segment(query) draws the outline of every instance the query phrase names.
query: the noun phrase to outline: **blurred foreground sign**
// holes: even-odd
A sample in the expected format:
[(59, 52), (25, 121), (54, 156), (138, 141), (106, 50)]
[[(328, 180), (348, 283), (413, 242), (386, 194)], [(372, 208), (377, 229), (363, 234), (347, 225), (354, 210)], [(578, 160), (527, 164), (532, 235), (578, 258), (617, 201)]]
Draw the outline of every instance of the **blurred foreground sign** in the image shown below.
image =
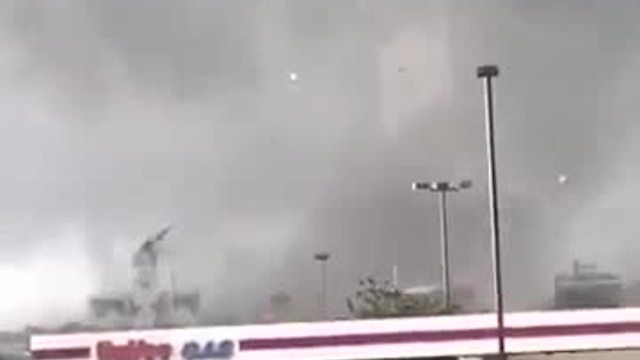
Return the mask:
[[(82, 359), (87, 360), (193, 360), (231, 358), (241, 360), (338, 360), (485, 355), (496, 354), (498, 348), (495, 314), (476, 314), (414, 318), (258, 325), (99, 333), (87, 333), (64, 335), (35, 335), (30, 340), (31, 356), (36, 360)], [(640, 348), (640, 308), (611, 309), (510, 313), (505, 315), (505, 349), (511, 354), (630, 349)]]

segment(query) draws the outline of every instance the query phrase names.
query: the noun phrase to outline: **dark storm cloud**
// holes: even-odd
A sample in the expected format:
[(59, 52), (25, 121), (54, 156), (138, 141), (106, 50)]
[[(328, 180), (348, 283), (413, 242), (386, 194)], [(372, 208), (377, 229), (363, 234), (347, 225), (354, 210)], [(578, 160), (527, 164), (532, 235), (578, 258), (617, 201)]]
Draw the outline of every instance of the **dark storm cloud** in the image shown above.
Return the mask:
[[(270, 292), (282, 289), (293, 293), (302, 308), (313, 308), (315, 286), (313, 251), (331, 250), (332, 307), (337, 310), (359, 276), (375, 273), (386, 276), (397, 263), (403, 284), (414, 285), (438, 279), (438, 233), (435, 198), (410, 193), (410, 182), (419, 179), (473, 178), (476, 187), (451, 199), (456, 280), (484, 285), (477, 290), (485, 297), (491, 287), (486, 207), (481, 86), (473, 75), (475, 66), (488, 61), (500, 63), (503, 73), (497, 84), (500, 170), (510, 305), (520, 307), (547, 296), (554, 271), (567, 265), (582, 242), (575, 231), (601, 210), (588, 211), (609, 180), (604, 176), (621, 147), (613, 140), (627, 129), (629, 121), (610, 94), (612, 88), (624, 95), (634, 93), (634, 84), (616, 80), (636, 74), (631, 58), (637, 49), (638, 28), (634, 19), (640, 9), (631, 1), (603, 7), (599, 2), (518, 2), (328, 1), (164, 1), (12, 2), (4, 6), (1, 68), (3, 113), (0, 152), (4, 165), (0, 188), (4, 200), (1, 240), (8, 266), (31, 268), (45, 248), (52, 267), (66, 271), (71, 264), (87, 269), (86, 291), (124, 286), (129, 252), (141, 237), (170, 221), (176, 229), (168, 250), (182, 282), (201, 287), (217, 313), (244, 313), (260, 308)], [(37, 301), (81, 305), (83, 298), (69, 299), (52, 290)], [(559, 189), (556, 179), (561, 172), (570, 175), (568, 186)], [(298, 73), (298, 82), (289, 81), (289, 72)]]

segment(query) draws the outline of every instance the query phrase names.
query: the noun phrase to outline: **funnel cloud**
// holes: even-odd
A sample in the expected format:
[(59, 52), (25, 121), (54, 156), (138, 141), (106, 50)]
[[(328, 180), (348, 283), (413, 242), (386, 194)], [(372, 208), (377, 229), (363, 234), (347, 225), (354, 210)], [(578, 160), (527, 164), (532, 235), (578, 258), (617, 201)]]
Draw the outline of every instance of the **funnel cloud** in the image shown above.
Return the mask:
[[(473, 187), (450, 197), (453, 284), (472, 284), (483, 307), (491, 306), (491, 276), (481, 84), (474, 75), (476, 65), (495, 62), (502, 70), (495, 83), (499, 190), (502, 209), (506, 304), (511, 310), (535, 306), (551, 296), (553, 274), (569, 267), (574, 258), (593, 260), (631, 280), (640, 276), (633, 225), (639, 172), (634, 169), (639, 91), (640, 3), (633, 1), (418, 1), (298, 0), (202, 1), (55, 1), (18, 0), (4, 2), (0, 16), (0, 199), (0, 282), (5, 288), (0, 304), (0, 327), (10, 328), (83, 319), (88, 295), (129, 288), (129, 258), (145, 237), (169, 223), (174, 225), (163, 250), (181, 286), (201, 288), (206, 313), (255, 322), (274, 292), (289, 292), (302, 319), (314, 315), (319, 278), (314, 252), (328, 251), (329, 311), (343, 316), (344, 300), (364, 275), (391, 277), (395, 265), (402, 287), (436, 283), (439, 278), (439, 238), (437, 197), (410, 191), (413, 181), (472, 179)], [(561, 187), (558, 173), (569, 176)]]

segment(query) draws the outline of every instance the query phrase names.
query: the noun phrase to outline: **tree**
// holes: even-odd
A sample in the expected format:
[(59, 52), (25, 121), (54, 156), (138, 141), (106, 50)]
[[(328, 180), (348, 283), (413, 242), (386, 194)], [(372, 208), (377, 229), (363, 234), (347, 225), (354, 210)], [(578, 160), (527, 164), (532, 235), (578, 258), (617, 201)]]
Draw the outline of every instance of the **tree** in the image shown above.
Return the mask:
[(359, 287), (354, 296), (346, 299), (348, 309), (352, 316), (362, 319), (400, 317), (439, 315), (453, 314), (458, 311), (458, 307), (446, 308), (443, 305), (440, 297), (423, 295), (406, 294), (394, 286), (387, 280), (381, 282), (371, 277), (367, 277), (359, 282)]

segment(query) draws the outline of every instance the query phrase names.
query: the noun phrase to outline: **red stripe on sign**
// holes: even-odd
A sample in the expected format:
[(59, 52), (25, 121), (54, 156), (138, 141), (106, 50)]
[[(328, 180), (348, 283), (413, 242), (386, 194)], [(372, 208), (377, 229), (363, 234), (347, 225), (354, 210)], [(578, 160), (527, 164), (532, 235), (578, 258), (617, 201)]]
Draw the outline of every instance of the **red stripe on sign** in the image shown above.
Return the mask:
[(90, 358), (90, 348), (66, 348), (64, 349), (58, 349), (36, 350), (32, 351), (31, 355), (34, 360), (40, 360), (63, 359), (71, 359)]
[(341, 346), (393, 344), (419, 342), (439, 342), (465, 340), (480, 340), (496, 337), (496, 329), (488, 329), (453, 330), (441, 331), (418, 331), (389, 333), (367, 334), (358, 334), (327, 336), (317, 336), (286, 338), (258, 339), (249, 339), (240, 341), (240, 350), (268, 350), (302, 348)]
[[(442, 342), (484, 340), (497, 337), (497, 330), (493, 328), (482, 328), (481, 329), (434, 331), (418, 331), (370, 334), (357, 334), (301, 337), (258, 339), (248, 339), (240, 341), (240, 350), (248, 351), (255, 350), (271, 350), (321, 347), (371, 345), (384, 345), (423, 342)], [(542, 337), (593, 335), (601, 335), (640, 332), (640, 322), (616, 323), (536, 326), (511, 328), (505, 328), (505, 336), (513, 338)]]
[(619, 322), (615, 323), (598, 323), (570, 325), (550, 325), (526, 327), (514, 328), (510, 328), (506, 329), (507, 336), (516, 338), (531, 337), (571, 336), (592, 335), (602, 335), (640, 332), (640, 322)]

